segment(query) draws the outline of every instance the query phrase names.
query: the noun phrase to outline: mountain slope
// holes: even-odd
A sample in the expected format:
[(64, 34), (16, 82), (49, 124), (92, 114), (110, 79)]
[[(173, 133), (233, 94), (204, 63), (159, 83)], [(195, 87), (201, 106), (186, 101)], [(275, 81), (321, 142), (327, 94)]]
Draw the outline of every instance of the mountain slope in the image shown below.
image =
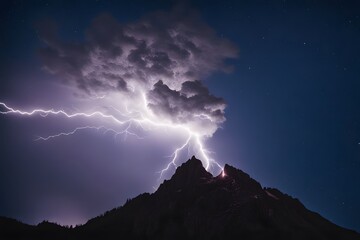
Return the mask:
[[(319, 215), (306, 209), (298, 200), (271, 188), (262, 188), (260, 184), (245, 173), (228, 165), (224, 167), (225, 176), (221, 175), (214, 177), (203, 168), (201, 161), (193, 157), (177, 169), (171, 179), (164, 182), (154, 194), (145, 193), (129, 201), (122, 207), (109, 211), (103, 215), (90, 220), (85, 225), (72, 229), (63, 229), (62, 234), (68, 239), (335, 239), (360, 239), (360, 235), (353, 231), (342, 228), (328, 221)], [(31, 238), (33, 230), (29, 230), (27, 239)]]

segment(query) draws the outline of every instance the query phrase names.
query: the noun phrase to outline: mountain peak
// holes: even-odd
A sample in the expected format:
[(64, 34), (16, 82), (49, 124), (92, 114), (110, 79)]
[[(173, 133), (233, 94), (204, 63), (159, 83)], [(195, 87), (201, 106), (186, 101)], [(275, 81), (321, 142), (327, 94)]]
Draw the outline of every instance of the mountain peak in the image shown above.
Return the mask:
[(229, 179), (235, 184), (240, 186), (240, 190), (244, 191), (250, 194), (257, 194), (263, 192), (261, 184), (252, 178), (246, 173), (241, 170), (231, 166), (227, 164), (225, 164), (223, 172), (224, 172), (224, 176)]
[(211, 177), (213, 176), (208, 172), (206, 170), (203, 166), (201, 160), (197, 159), (195, 156), (191, 156), (193, 157), (187, 161), (177, 168), (175, 173), (172, 178), (172, 179), (177, 177), (180, 175), (186, 175), (191, 178)]
[(197, 159), (194, 155), (192, 157), (180, 166), (181, 167), (185, 166), (186, 165), (191, 166), (189, 165), (194, 166), (203, 168), (203, 166), (201, 160)]
[(243, 178), (246, 179), (251, 177), (246, 173), (241, 170), (234, 167), (230, 165), (226, 164), (225, 163), (224, 169), (225, 175), (228, 176), (240, 178)]
[(259, 239), (344, 239), (351, 240), (360, 239), (358, 233), (340, 227), (328, 221), (319, 215), (306, 209), (299, 200), (293, 198), (275, 189), (269, 188), (262, 189), (261, 185), (244, 172), (229, 165), (224, 166), (224, 174), (214, 177), (206, 171), (200, 160), (194, 156), (177, 168), (175, 173), (170, 180), (165, 180), (154, 194), (143, 194), (129, 201), (122, 207), (114, 209), (101, 216), (91, 219), (84, 225), (70, 229), (58, 226), (45, 222), (36, 226), (28, 226), (5, 219), (0, 219), (0, 239), (119, 239)]
[(164, 181), (163, 185), (169, 184), (174, 185), (179, 188), (186, 186), (193, 185), (195, 185), (212, 178), (213, 176), (208, 172), (206, 170), (203, 166), (201, 161), (194, 156), (192, 156), (192, 158), (187, 161), (177, 168), (175, 173), (169, 181)]

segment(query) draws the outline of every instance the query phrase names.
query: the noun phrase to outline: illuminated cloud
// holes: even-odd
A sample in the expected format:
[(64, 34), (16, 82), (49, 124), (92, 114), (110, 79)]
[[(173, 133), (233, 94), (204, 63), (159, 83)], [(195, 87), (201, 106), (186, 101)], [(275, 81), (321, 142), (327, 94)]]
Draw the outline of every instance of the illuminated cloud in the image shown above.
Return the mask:
[(224, 114), (225, 104), (223, 99), (211, 95), (208, 90), (199, 80), (204, 78), (216, 71), (228, 72), (232, 68), (225, 63), (225, 59), (237, 57), (237, 51), (234, 45), (226, 39), (217, 36), (215, 32), (193, 12), (177, 8), (170, 12), (156, 12), (148, 15), (135, 22), (123, 24), (108, 14), (101, 15), (94, 19), (91, 25), (86, 32), (86, 40), (81, 43), (72, 43), (61, 41), (57, 36), (56, 26), (50, 24), (44, 25), (39, 28), (41, 38), (46, 43), (46, 47), (40, 50), (40, 55), (43, 60), (45, 70), (61, 77), (65, 83), (75, 85), (79, 89), (90, 95), (106, 94), (110, 92), (125, 94), (127, 98), (139, 99), (139, 94), (144, 95), (148, 98), (148, 107), (154, 112), (176, 123), (185, 124), (198, 127), (201, 135), (211, 136), (225, 119)]
[(148, 99), (149, 103), (148, 105), (152, 111), (177, 123), (186, 123), (190, 122), (200, 135), (206, 135), (211, 136), (216, 131), (218, 124), (219, 124), (225, 121), (224, 113), (225, 103), (223, 99), (211, 95), (206, 87), (204, 87), (200, 81), (187, 81), (182, 84), (182, 87), (179, 91), (171, 89), (160, 80), (155, 84), (153, 89), (148, 92)]

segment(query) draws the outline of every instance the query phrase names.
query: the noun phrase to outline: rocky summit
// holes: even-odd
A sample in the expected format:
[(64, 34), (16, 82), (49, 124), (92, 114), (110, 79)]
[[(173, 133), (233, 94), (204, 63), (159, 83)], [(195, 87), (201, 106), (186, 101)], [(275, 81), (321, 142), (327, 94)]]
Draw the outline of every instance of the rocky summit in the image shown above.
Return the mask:
[(145, 193), (127, 202), (124, 206), (116, 208), (90, 220), (84, 225), (73, 228), (67, 228), (55, 224), (44, 222), (36, 226), (27, 225), (7, 218), (0, 219), (0, 239), (6, 239), (278, 239), (291, 240), (289, 239), (345, 240), (360, 239), (360, 235), (356, 232), (337, 226), (316, 213), (306, 209), (300, 201), (273, 188), (263, 188), (259, 183), (244, 172), (229, 165), (225, 165), (224, 172), (215, 177), (206, 171), (200, 160), (193, 157), (179, 167), (170, 180), (165, 180), (154, 194)]

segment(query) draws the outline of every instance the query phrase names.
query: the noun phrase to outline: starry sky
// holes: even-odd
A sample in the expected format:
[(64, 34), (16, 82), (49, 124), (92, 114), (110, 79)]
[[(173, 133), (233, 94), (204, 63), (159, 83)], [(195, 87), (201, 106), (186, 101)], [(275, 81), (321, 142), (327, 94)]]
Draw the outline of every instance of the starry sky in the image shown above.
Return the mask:
[[(309, 209), (315, 211), (336, 224), (360, 231), (360, 130), (360, 44), (360, 25), (359, 4), (355, 1), (191, 1), (184, 3), (174, 1), (130, 1), (123, 3), (116, 1), (2, 1), (0, 8), (1, 27), (0, 76), (0, 101), (16, 109), (29, 110), (40, 107), (46, 109), (63, 109), (68, 112), (81, 111), (92, 111), (115, 105), (139, 103), (141, 96), (134, 89), (146, 91), (149, 111), (173, 123), (183, 123), (205, 136), (204, 144), (209, 151), (208, 155), (221, 165), (227, 163), (245, 171), (266, 187), (274, 187), (300, 200)], [(132, 127), (131, 131), (139, 135), (119, 134), (101, 129), (81, 130), (70, 136), (62, 136), (44, 141), (35, 141), (40, 137), (71, 131), (76, 127), (94, 125), (94, 120), (81, 118), (69, 119), (60, 116), (21, 116), (14, 114), (1, 114), (0, 119), (0, 215), (15, 218), (34, 225), (45, 219), (67, 225), (79, 224), (117, 206), (143, 192), (153, 192), (163, 179), (172, 176), (173, 168), (159, 179), (159, 171), (170, 162), (168, 157), (186, 138), (181, 132), (160, 128), (153, 132)], [(181, 153), (178, 162), (185, 161), (188, 155)], [(102, 119), (96, 119), (96, 127), (105, 124)], [(215, 167), (208, 170), (217, 175), (220, 170)], [(103, 94), (112, 94), (102, 100)], [(141, 28), (145, 22), (148, 30)], [(134, 68), (142, 71), (129, 71)]]

